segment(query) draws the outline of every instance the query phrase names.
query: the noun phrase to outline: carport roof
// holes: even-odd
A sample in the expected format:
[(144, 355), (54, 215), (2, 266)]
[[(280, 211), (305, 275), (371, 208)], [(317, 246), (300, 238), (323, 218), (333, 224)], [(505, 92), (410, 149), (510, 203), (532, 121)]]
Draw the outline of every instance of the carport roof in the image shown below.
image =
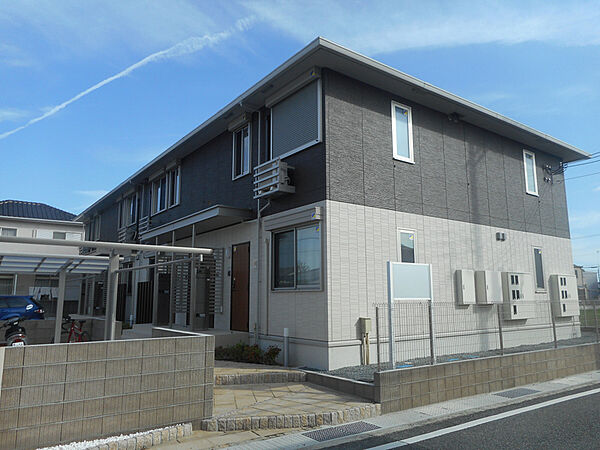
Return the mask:
[(0, 252), (0, 273), (34, 274), (57, 275), (63, 270), (67, 273), (80, 274), (98, 274), (108, 269), (109, 263), (109, 258), (100, 256), (66, 255), (40, 254), (34, 254), (12, 253)]

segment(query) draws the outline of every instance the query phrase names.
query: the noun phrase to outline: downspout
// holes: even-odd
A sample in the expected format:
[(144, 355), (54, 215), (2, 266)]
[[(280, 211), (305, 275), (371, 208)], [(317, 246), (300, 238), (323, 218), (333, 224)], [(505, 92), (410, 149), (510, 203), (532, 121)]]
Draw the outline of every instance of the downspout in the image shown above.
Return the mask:
[(269, 199), (266, 204), (261, 208), (260, 205), (260, 197), (257, 200), (257, 243), (256, 247), (257, 257), (256, 281), (257, 289), (257, 301), (255, 329), (255, 344), (259, 344), (260, 320), (260, 306), (261, 302), (260, 297), (261, 291), (260, 286), (261, 278), (261, 257), (260, 259), (261, 251), (261, 223), (262, 211), (269, 207), (271, 203)]

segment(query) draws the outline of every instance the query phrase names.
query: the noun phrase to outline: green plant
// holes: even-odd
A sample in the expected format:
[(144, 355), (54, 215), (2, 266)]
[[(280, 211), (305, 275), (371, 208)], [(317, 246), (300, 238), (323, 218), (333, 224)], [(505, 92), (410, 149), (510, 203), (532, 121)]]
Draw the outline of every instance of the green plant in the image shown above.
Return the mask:
[(276, 365), (276, 359), (281, 350), (275, 346), (270, 346), (265, 352), (257, 345), (249, 345), (241, 342), (231, 346), (224, 347), (220, 346), (215, 348), (215, 358), (219, 360), (225, 360), (261, 364)]

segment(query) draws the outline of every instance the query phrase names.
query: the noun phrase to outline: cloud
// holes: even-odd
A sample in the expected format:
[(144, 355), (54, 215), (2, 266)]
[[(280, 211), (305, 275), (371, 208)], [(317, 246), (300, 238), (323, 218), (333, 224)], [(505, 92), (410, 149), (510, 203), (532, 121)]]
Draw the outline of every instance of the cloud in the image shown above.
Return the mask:
[(120, 72), (99, 82), (62, 103), (51, 108), (41, 115), (32, 119), (23, 125), (9, 131), (0, 134), (0, 140), (5, 138), (26, 128), (57, 113), (71, 104), (104, 86), (114, 81), (124, 77), (136, 70), (148, 64), (175, 58), (194, 53), (199, 51), (208, 46), (212, 46), (228, 38), (236, 32), (245, 30), (252, 26), (255, 18), (249, 17), (237, 21), (234, 26), (225, 31), (206, 35), (199, 37), (192, 37), (176, 44), (167, 49), (154, 53), (131, 65)]
[[(590, 227), (594, 228), (600, 224), (600, 211), (591, 211), (579, 214), (576, 213), (569, 216), (569, 220), (570, 224), (573, 229), (585, 229)], [(598, 191), (598, 188), (594, 189)]]
[[(117, 46), (139, 51), (147, 52), (153, 49), (168, 47), (188, 37), (218, 30), (218, 26), (213, 18), (214, 14), (209, 5), (199, 5), (192, 0), (149, 1), (144, 0), (111, 1), (99, 0), (21, 0), (0, 2), (0, 41), (14, 43), (16, 31), (26, 30), (33, 36), (31, 40), (41, 43), (52, 51), (53, 56), (62, 56), (66, 52), (84, 55), (107, 49), (111, 50)], [(21, 43), (27, 47), (31, 47), (31, 41)]]
[(0, 43), (0, 65), (20, 68), (27, 67), (31, 67), (37, 64), (21, 49), (16, 46), (4, 43)]
[(95, 199), (100, 198), (105, 195), (110, 191), (106, 190), (78, 190), (74, 192), (74, 193), (78, 195), (95, 198)]
[(0, 107), (0, 122), (7, 121), (12, 121), (21, 119), (27, 116), (28, 114), (27, 112), (22, 110), (10, 108), (6, 108), (2, 109)]
[(526, 4), (495, 1), (468, 2), (464, 1), (393, 2), (387, 1), (357, 2), (345, 0), (334, 0), (327, 2), (325, 8), (322, 1), (299, 2), (251, 0), (245, 4), (249, 10), (278, 30), (302, 42), (307, 42), (320, 35), (367, 54), (387, 53), (400, 50), (430, 47), (447, 47), (489, 43), (512, 44), (536, 41), (569, 46), (600, 45), (600, 10), (596, 2), (587, 2), (551, 4), (537, 0)]

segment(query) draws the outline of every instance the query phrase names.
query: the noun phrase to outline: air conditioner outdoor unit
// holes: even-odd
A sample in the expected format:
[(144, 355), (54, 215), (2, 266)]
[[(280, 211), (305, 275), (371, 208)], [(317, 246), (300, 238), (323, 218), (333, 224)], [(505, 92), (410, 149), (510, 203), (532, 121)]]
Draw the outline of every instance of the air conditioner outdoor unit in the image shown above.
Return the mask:
[(291, 175), (294, 168), (278, 158), (262, 164), (254, 168), (254, 199), (292, 193), (296, 192), (294, 187)]

